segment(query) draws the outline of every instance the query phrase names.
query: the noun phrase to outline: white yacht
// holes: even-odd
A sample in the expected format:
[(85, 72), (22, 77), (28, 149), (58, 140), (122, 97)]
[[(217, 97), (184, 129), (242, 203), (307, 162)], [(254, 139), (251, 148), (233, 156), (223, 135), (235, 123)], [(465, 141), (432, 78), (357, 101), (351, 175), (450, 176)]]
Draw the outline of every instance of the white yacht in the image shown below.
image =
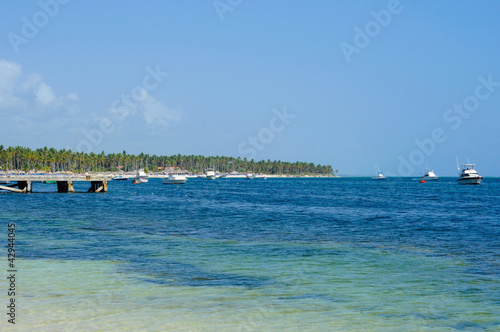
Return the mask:
[(208, 168), (206, 171), (206, 179), (213, 180), (217, 179), (216, 178), (216, 175), (214, 169), (212, 168)]
[[(475, 169), (475, 164), (471, 164), (470, 163), (466, 164), (462, 164), (459, 168), (459, 175), (458, 184), (464, 184), (473, 185), (480, 184), (482, 179), (482, 178), (477, 172)], [(457, 168), (458, 166), (458, 160), (457, 162)]]
[(372, 180), (385, 180), (386, 178), (382, 173), (378, 167), (379, 166), (376, 166), (377, 170), (377, 176), (373, 177), (372, 176)]
[(143, 183), (147, 183), (148, 181), (148, 175), (143, 171), (145, 170), (141, 169), (137, 172), (135, 179), (134, 177), (133, 182), (134, 184)]
[(184, 184), (186, 183), (188, 179), (187, 178), (184, 174), (172, 173), (170, 173), (168, 178), (163, 178), (162, 181), (163, 184)]
[(384, 180), (387, 178), (381, 173), (383, 172), (379, 171), (378, 170), (377, 175), (378, 176), (372, 177), (372, 180)]
[(437, 180), (438, 178), (438, 176), (432, 171), (434, 170), (427, 169), (425, 173), (422, 177), (421, 179), (425, 181), (430, 181)]

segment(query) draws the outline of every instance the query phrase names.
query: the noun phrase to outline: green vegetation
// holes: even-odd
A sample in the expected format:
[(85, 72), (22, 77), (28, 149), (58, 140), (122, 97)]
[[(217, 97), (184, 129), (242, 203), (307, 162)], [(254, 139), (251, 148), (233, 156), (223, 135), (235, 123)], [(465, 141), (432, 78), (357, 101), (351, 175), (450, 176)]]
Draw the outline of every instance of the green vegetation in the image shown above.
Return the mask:
[(203, 173), (206, 168), (214, 167), (217, 171), (227, 173), (235, 171), (243, 173), (247, 172), (273, 174), (308, 175), (329, 174), (333, 172), (332, 166), (328, 165), (324, 166), (311, 163), (301, 162), (263, 161), (258, 161), (222, 156), (212, 156), (208, 157), (197, 155), (184, 155), (162, 156), (143, 154), (135, 155), (127, 154), (125, 150), (121, 153), (106, 154), (102, 152), (98, 154), (92, 153), (76, 152), (64, 149), (60, 150), (45, 147), (34, 150), (19, 146), (6, 148), (0, 144), (0, 170), (45, 171), (60, 172), (65, 171), (80, 172), (131, 171), (142, 168), (154, 171), (170, 167), (175, 167), (196, 173)]

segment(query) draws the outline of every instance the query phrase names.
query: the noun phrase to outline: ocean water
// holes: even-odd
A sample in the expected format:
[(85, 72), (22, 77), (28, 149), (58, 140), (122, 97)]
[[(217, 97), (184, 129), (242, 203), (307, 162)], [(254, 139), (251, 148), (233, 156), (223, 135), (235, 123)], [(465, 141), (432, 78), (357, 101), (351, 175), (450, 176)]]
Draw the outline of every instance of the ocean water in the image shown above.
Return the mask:
[[(392, 178), (377, 182), (366, 178), (309, 179), (218, 179), (214, 181), (191, 179), (184, 185), (164, 185), (156, 178), (145, 184), (134, 185), (129, 181), (115, 181), (109, 184), (109, 193), (86, 194), (36, 193), (40, 191), (56, 191), (56, 185), (35, 184), (33, 194), (0, 193), (1, 237), (4, 243), (4, 290), (0, 300), (8, 305), (7, 223), (16, 224), (16, 330), (25, 331), (375, 331), (500, 331), (500, 179), (487, 177), (481, 186), (458, 186), (454, 177), (421, 184), (409, 178)], [(4, 313), (0, 329), (9, 328), (8, 317)], [(87, 190), (83, 184), (77, 184), (76, 190)]]

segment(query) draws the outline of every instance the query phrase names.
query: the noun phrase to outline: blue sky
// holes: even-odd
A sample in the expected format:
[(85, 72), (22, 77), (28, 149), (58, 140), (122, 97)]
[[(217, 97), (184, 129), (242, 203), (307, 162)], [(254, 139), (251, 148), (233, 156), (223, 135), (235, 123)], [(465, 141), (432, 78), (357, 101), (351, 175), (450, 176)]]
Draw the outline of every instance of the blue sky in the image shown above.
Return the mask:
[(439, 175), (456, 175), (456, 160), (476, 162), (479, 173), (490, 176), (500, 176), (499, 134), (500, 78), (499, 2), (493, 1), (331, 1), (252, 1), (242, 0), (176, 1), (112, 1), (42, 0), (38, 1), (4, 1), (0, 3), (0, 144), (36, 148), (45, 146), (106, 153), (126, 151), (130, 153), (223, 155), (330, 164), (342, 174), (374, 175), (376, 163), (386, 175), (419, 175), (427, 165)]

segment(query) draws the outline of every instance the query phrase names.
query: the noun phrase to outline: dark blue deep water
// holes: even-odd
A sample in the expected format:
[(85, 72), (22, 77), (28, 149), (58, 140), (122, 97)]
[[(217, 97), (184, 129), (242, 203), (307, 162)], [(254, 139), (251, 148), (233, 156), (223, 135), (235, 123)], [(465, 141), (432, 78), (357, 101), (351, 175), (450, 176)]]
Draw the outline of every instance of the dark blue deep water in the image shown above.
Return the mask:
[[(150, 183), (134, 185), (129, 181), (111, 181), (108, 193), (57, 194), (55, 185), (36, 184), (32, 194), (0, 193), (3, 238), (7, 239), (7, 223), (15, 223), (19, 271), (21, 285), (19, 325), (27, 328), (117, 330), (124, 328), (155, 330), (271, 331), (276, 330), (500, 330), (500, 178), (486, 178), (480, 186), (458, 186), (454, 177), (423, 184), (409, 178), (390, 178), (385, 181), (373, 181), (367, 178), (331, 178), (275, 179), (265, 180), (227, 179), (191, 179), (184, 185), (163, 185), (159, 179), (150, 179)], [(75, 189), (85, 191), (87, 185), (77, 184)]]

